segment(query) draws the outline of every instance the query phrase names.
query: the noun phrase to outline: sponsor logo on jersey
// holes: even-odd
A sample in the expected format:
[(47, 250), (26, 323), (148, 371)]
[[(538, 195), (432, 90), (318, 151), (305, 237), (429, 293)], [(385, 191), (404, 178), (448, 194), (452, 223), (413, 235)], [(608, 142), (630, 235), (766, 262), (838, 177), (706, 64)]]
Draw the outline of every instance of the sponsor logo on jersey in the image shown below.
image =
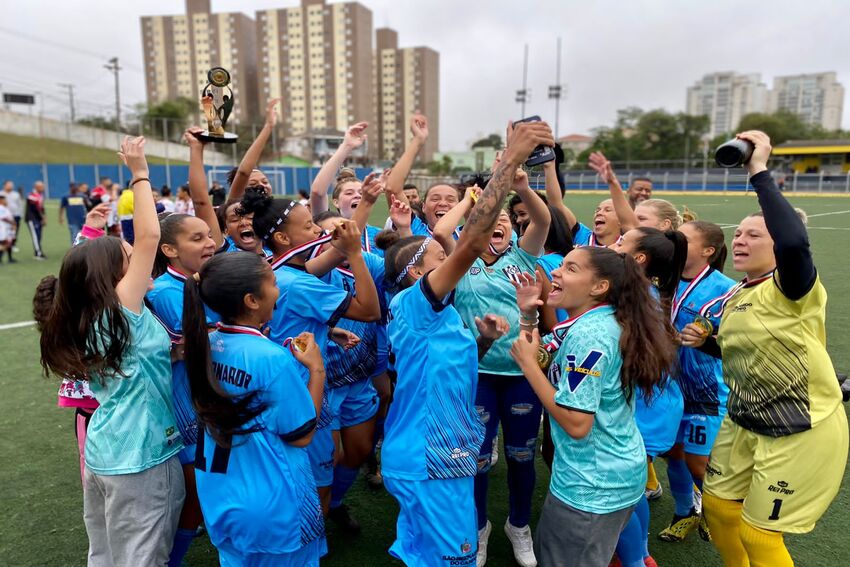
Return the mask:
[(469, 271), (469, 274), (475, 276), (473, 275), (477, 275), (481, 273), (481, 268), (477, 267), (471, 267)]
[(468, 451), (464, 451), (459, 448), (454, 448), (451, 452), (451, 457), (452, 459), (456, 459), (465, 458), (470, 456), (470, 453)]
[(785, 481), (777, 481), (776, 485), (772, 484), (768, 486), (768, 491), (786, 495), (790, 495), (794, 494), (795, 490), (788, 488), (790, 484)]
[(743, 304), (736, 305), (734, 309), (733, 308), (733, 312), (746, 312), (748, 308), (752, 306), (752, 303), (741, 303)]
[(577, 365), (575, 355), (571, 354), (567, 354), (567, 366), (562, 370), (567, 373), (568, 381), (568, 385), (570, 392), (574, 392), (588, 376), (597, 377), (601, 375), (600, 371), (593, 369), (603, 356), (602, 352), (595, 350), (591, 350), (581, 363)]
[(709, 476), (722, 476), (722, 472), (719, 469), (712, 467), (709, 463), (706, 468), (706, 471)]

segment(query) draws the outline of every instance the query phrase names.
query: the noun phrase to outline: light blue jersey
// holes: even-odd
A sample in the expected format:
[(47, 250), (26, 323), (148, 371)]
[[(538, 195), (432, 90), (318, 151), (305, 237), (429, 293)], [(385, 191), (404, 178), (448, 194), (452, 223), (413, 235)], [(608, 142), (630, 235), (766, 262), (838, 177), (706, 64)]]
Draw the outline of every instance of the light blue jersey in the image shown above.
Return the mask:
[[(424, 236), (429, 237), (433, 236), (433, 230), (421, 219), (416, 215), (413, 216), (410, 228), (413, 236)], [(459, 240), (461, 228), (459, 227), (454, 230), (452, 235), (455, 240)]]
[(578, 247), (591, 245), (591, 241), (595, 241), (592, 230), (584, 224), (579, 222), (573, 227), (573, 238), (574, 246)]
[[(634, 402), (626, 399), (621, 383), (622, 357), (619, 344), (621, 330), (611, 306), (602, 305), (556, 327), (557, 347), (549, 372), (549, 379), (556, 388), (555, 403), (561, 407), (594, 415), (593, 427), (585, 438), (575, 439), (568, 434), (550, 417), (555, 453), (550, 488), (552, 494), (573, 508), (597, 514), (609, 513), (635, 505), (644, 493), (646, 478), (646, 454), (634, 418)], [(549, 335), (543, 343), (553, 341), (553, 336)]]
[(90, 419), (85, 446), (86, 466), (98, 475), (130, 474), (145, 471), (171, 458), (183, 448), (183, 442), (174, 417), (171, 387), (170, 342), (168, 335), (145, 305), (138, 315), (122, 305), (121, 309), (129, 328), (129, 339), (121, 366), (122, 376), (92, 375), (88, 384), (99, 406)]
[(510, 324), (509, 332), (494, 342), (488, 352), (478, 364), (479, 372), (498, 375), (521, 375), (522, 372), (510, 356), (510, 349), (513, 342), (519, 338), (520, 329), (518, 324), (520, 313), (516, 301), (516, 292), (512, 281), (516, 281), (520, 273), (526, 272), (534, 275), (538, 258), (527, 252), (517, 245), (512, 246), (492, 264), (488, 265), (481, 257), (477, 258), (458, 284), (455, 305), (463, 321), (477, 339), (478, 332), (474, 319), (491, 313), (505, 317)]
[(370, 225), (367, 225), (362, 233), (361, 240), (361, 246), (363, 251), (374, 254), (383, 259), (384, 251), (375, 245), (375, 237), (382, 229), (378, 227)]
[[(544, 254), (544, 255), (537, 259), (537, 263), (544, 271), (550, 282), (552, 281), (552, 271), (558, 268), (563, 264), (564, 256), (557, 253)], [(566, 310), (562, 309), (556, 309), (555, 312), (558, 322), (566, 321), (568, 318), (568, 314)]]
[[(725, 415), (728, 388), (723, 380), (721, 360), (693, 348), (679, 347), (679, 374), (678, 379), (684, 399), (684, 411), (688, 414), (696, 414), (712, 416)], [(682, 280), (679, 284), (674, 305), (675, 316), (674, 325), (679, 332), (688, 324), (693, 323), (700, 315), (700, 309), (711, 301), (723, 295), (737, 283), (717, 270), (708, 267), (693, 280)], [(719, 325), (719, 318), (711, 321), (715, 331)]]
[[(146, 295), (146, 300), (152, 312), (167, 331), (173, 343), (182, 342), (182, 319), (185, 275), (169, 266), (164, 274), (154, 280), (153, 287)], [(172, 361), (172, 389), (174, 400), (174, 411), (180, 431), (184, 439), (184, 443), (188, 448), (196, 443), (198, 431), (196, 413), (192, 404), (184, 360)], [(207, 324), (212, 327), (221, 320), (218, 314), (205, 306)], [(181, 456), (181, 463), (191, 462), (192, 455)]]
[(235, 437), (230, 448), (218, 446), (208, 431), (199, 436), (195, 465), (197, 488), (207, 530), (214, 545), (237, 550), (244, 554), (260, 553), (277, 554), (294, 552), (325, 535), (322, 513), (307, 451), (289, 444), (308, 435), (317, 425), (315, 406), (298, 370), (300, 366), (287, 348), (274, 344), (257, 330), (249, 327), (222, 325), (209, 336), (214, 375), (226, 393), (235, 396), (256, 392), (256, 401), (267, 406), (260, 415), (244, 426), (258, 431)]
[[(382, 320), (377, 322), (366, 322), (341, 318), (335, 326), (349, 331), (360, 337), (360, 344), (347, 351), (332, 341), (328, 342), (327, 355), (325, 361), (328, 385), (331, 389), (371, 378), (378, 363), (379, 351), (386, 348), (379, 345), (380, 341), (385, 341), (385, 334), (378, 328), (386, 325), (385, 320), (386, 306), (384, 302), (384, 259), (374, 254), (363, 252), (363, 259), (376, 286), (382, 313)], [(336, 268), (320, 279), (325, 282), (354, 296), (356, 292), (354, 274), (346, 269)]]
[(436, 298), (427, 282), (428, 274), (394, 297), (390, 305), (389, 338), (395, 357), (395, 367), (398, 375), (396, 388), (385, 426), (385, 436), (382, 448), (382, 473), (385, 477), (406, 480), (440, 479), (473, 476), (477, 473), (477, 459), (485, 431), (474, 405), (477, 386), (477, 349), (475, 339), (452, 304), (453, 293), (444, 298)]

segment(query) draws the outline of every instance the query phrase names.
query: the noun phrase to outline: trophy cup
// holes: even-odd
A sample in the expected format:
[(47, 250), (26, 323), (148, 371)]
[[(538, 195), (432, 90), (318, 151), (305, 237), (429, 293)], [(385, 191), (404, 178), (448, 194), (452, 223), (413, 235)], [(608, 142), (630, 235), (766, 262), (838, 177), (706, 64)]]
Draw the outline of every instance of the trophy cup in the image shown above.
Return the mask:
[(233, 91), (229, 86), (231, 79), (230, 73), (222, 67), (214, 67), (207, 72), (208, 83), (201, 91), (201, 103), (208, 125), (208, 129), (194, 135), (203, 142), (229, 143), (235, 143), (238, 138), (236, 134), (225, 132), (224, 128), (233, 109), (234, 99)]

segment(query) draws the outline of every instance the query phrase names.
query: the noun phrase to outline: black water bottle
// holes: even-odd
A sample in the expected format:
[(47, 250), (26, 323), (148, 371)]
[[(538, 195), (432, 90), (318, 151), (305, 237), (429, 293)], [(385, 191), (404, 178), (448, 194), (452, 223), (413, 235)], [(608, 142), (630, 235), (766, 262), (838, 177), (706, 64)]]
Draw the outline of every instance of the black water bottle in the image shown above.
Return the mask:
[(754, 145), (750, 142), (746, 140), (736, 138), (726, 142), (718, 147), (715, 152), (715, 161), (720, 167), (727, 168), (735, 168), (747, 163), (750, 159), (754, 150)]

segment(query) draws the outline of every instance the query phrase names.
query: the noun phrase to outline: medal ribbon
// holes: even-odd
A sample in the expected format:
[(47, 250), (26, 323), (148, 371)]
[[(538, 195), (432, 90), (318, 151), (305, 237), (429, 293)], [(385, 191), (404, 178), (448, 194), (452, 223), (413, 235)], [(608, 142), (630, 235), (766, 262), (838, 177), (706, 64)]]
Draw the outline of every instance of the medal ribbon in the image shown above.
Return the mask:
[(571, 327), (582, 317), (594, 311), (609, 305), (608, 303), (604, 303), (592, 308), (578, 316), (566, 320), (558, 324), (552, 329), (553, 339), (545, 345), (543, 345), (544, 349), (551, 353), (557, 350), (561, 345)]
[(318, 254), (321, 246), (331, 241), (334, 236), (331, 234), (325, 234), (325, 235), (291, 249), (272, 262), (272, 269), (276, 269), (292, 260), (293, 258), (302, 254), (309, 253), (309, 259), (314, 259)]
[[(772, 271), (760, 277), (750, 281), (745, 278), (723, 295), (707, 303), (700, 309), (699, 314), (706, 318), (721, 318), (727, 303), (742, 289), (752, 287), (772, 278), (774, 272)], [(710, 310), (719, 304), (719, 309), (716, 313)]]
[(233, 334), (241, 334), (252, 335), (268, 339), (262, 332), (255, 328), (241, 325), (228, 325), (220, 323), (216, 325), (217, 329), (223, 332)]
[(706, 265), (690, 283), (682, 293), (678, 300), (674, 297), (671, 306), (671, 322), (675, 323), (678, 314), (687, 297), (711, 271), (711, 265)]

